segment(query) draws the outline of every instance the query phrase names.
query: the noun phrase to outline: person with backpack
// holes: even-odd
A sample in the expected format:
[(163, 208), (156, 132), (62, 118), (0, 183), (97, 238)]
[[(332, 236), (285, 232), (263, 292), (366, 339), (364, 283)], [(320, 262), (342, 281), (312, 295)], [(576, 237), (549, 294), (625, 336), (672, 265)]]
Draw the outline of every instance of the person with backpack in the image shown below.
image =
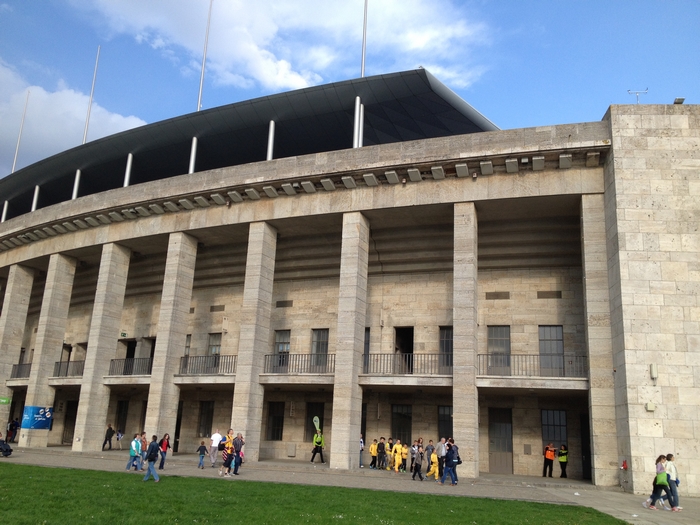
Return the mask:
[(115, 434), (116, 433), (111, 424), (108, 424), (108, 426), (106, 430), (105, 437), (102, 447), (102, 450), (104, 450), (106, 445), (109, 444), (109, 450), (113, 449), (112, 448), (112, 439)]
[(219, 476), (230, 477), (231, 465), (234, 459), (233, 429), (229, 429), (224, 441), (222, 440), (224, 444), (223, 458), (224, 460), (222, 467), (219, 471)]
[(212, 433), (210, 440), (210, 444), (209, 455), (211, 463), (211, 467), (214, 468), (216, 461), (218, 452), (223, 450), (223, 447), (220, 448), (219, 446), (222, 440), (222, 436), (219, 432), (218, 427), (213, 435)]
[(152, 475), (156, 483), (160, 481), (159, 477), (156, 471), (155, 464), (158, 459), (161, 448), (158, 442), (158, 439), (156, 435), (152, 435), (152, 440), (148, 447), (146, 457), (148, 464), (148, 468), (145, 476), (143, 481), (147, 481), (151, 475)]

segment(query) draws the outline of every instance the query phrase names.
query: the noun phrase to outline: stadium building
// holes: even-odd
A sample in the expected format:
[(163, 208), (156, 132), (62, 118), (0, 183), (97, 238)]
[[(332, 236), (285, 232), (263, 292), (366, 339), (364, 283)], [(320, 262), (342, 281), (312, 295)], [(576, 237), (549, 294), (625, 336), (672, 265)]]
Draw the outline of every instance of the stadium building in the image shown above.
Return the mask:
[(433, 439), (452, 435), (460, 446), (462, 476), (496, 473), (541, 476), (543, 446), (550, 441), (570, 447), (569, 476), (641, 492), (649, 491), (656, 456), (673, 451), (683, 478), (682, 494), (700, 495), (700, 107), (682, 105), (612, 105), (601, 121), (502, 131), (429, 74), (421, 69), (313, 87), (190, 114), (93, 141), (36, 163), (0, 180), (0, 285), (0, 398), (0, 421), (22, 420), (18, 446), (33, 448), (64, 445), (77, 452), (99, 451), (107, 423), (124, 432), (171, 433), (178, 453), (190, 453), (217, 428), (245, 433), (247, 460), (286, 459), (309, 461), (314, 415), (320, 418), (331, 468), (352, 469), (359, 467), (359, 436)]

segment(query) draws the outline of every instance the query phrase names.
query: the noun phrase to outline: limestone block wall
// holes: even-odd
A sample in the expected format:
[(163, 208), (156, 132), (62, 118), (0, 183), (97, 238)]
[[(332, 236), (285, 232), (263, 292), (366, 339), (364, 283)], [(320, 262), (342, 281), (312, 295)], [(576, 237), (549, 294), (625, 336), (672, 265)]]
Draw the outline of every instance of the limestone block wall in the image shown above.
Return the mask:
[(240, 323), (239, 314), (242, 302), (243, 292), (243, 286), (232, 286), (230, 287), (195, 289), (192, 294), (191, 307), (195, 310), (190, 315), (188, 333), (192, 334), (190, 349), (190, 355), (206, 355), (208, 350), (209, 333), (222, 333), (221, 353), (227, 355), (237, 355), (240, 330)]
[[(65, 343), (70, 344), (86, 343), (88, 338), (93, 307), (93, 303), (83, 303), (78, 305), (74, 306), (69, 309), (66, 330), (66, 334)], [(60, 352), (55, 360), (59, 361)]]
[[(614, 354), (616, 371), (616, 393), (620, 460), (632, 458), (626, 486), (636, 492), (647, 492), (654, 470), (654, 460), (659, 454), (673, 452), (682, 478), (681, 494), (700, 495), (700, 328), (700, 140), (700, 106), (672, 105), (611, 106), (605, 117), (611, 129), (613, 153), (606, 161), (606, 220)], [(658, 369), (658, 379), (651, 378), (650, 367), (653, 363)]]
[(145, 418), (145, 414), (146, 404), (148, 400), (148, 389), (142, 388), (133, 392), (113, 391), (110, 396), (109, 405), (105, 426), (110, 423), (116, 428), (118, 400), (128, 400), (127, 422), (124, 430), (126, 443), (129, 443), (136, 432), (140, 433), (145, 430), (149, 438), (153, 435), (156, 429), (142, 428), (142, 422)]
[[(230, 386), (222, 389), (212, 390), (189, 390), (181, 393), (180, 399), (183, 403), (182, 417), (180, 431), (178, 453), (189, 454), (195, 454), (202, 440), (209, 449), (211, 434), (218, 428), (221, 434), (225, 435), (229, 428), (234, 428), (234, 432), (238, 431), (230, 420), (232, 408), (233, 390)], [(199, 431), (199, 426), (201, 414), (201, 401), (214, 401), (214, 411), (211, 432), (206, 435), (200, 436)], [(174, 439), (174, 429), (169, 432)]]
[[(48, 435), (48, 445), (60, 445), (64, 444), (63, 438), (66, 424), (67, 404), (69, 401), (78, 402), (79, 398), (79, 389), (75, 388), (57, 388), (53, 403), (54, 411), (52, 428)], [(116, 438), (113, 441), (113, 449), (116, 444)]]
[[(125, 297), (120, 328), (121, 332), (127, 333), (127, 338), (156, 337), (158, 326), (158, 320), (160, 309), (161, 294), (149, 294), (147, 295)], [(147, 356), (136, 356), (139, 357), (149, 357)]]
[[(563, 325), (565, 355), (586, 356), (582, 277), (581, 267), (573, 268), (516, 269), (502, 270), (479, 270), (478, 308), (479, 316), (478, 338), (480, 354), (486, 354), (488, 338), (488, 326), (499, 325), (509, 325), (511, 336), (511, 354), (539, 355), (539, 325)], [(561, 291), (561, 299), (538, 299), (537, 291)], [(486, 300), (487, 292), (510, 292), (510, 299)]]

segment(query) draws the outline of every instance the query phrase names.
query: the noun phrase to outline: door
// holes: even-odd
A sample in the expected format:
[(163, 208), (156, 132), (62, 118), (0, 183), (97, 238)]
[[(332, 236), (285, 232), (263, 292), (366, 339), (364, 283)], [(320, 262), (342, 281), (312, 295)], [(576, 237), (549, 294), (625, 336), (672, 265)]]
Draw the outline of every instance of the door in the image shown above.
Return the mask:
[(414, 327), (395, 327), (395, 353), (394, 374), (400, 375), (413, 373)]
[(182, 420), (183, 406), (183, 402), (181, 399), (178, 404), (178, 408), (177, 412), (176, 421), (172, 451), (174, 453), (178, 452), (181, 427)]
[(78, 401), (69, 401), (66, 401), (63, 435), (62, 440), (62, 444), (72, 444), (74, 435), (78, 406)]
[(131, 340), (126, 342), (127, 347), (126, 350), (126, 357), (124, 363), (123, 375), (132, 375), (134, 371), (134, 361), (137, 341)]
[(590, 427), (588, 414), (580, 414), (581, 437), (582, 459), (582, 475), (583, 479), (592, 479), (592, 469), (590, 443)]
[(130, 434), (129, 430), (131, 430), (127, 428), (127, 423), (129, 400), (117, 400), (116, 425), (116, 430), (124, 434)]
[(489, 472), (500, 474), (513, 474), (512, 420), (511, 409), (489, 408)]

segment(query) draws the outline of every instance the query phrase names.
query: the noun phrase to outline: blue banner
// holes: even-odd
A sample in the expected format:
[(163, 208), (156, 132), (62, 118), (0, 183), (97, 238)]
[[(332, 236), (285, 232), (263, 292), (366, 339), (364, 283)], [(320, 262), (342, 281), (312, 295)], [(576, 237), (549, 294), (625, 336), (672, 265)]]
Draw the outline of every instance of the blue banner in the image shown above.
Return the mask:
[(24, 409), (21, 426), (22, 429), (50, 429), (52, 421), (53, 411), (53, 407), (25, 406)]

